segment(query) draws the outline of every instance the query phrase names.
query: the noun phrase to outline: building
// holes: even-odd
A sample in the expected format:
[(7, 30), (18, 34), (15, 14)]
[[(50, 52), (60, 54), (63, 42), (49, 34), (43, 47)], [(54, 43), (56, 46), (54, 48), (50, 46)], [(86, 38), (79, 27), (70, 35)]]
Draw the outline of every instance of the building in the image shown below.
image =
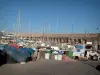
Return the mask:
[[(22, 39), (26, 39), (30, 40), (28, 39), (33, 40), (37, 40), (48, 41), (60, 43), (81, 43), (92, 42), (94, 44), (98, 44), (96, 43), (100, 44), (99, 40), (100, 42), (100, 34), (92, 34), (94, 33), (88, 34), (23, 34), (25, 33), (19, 35), (21, 36), (18, 36), (24, 38)], [(16, 34), (16, 36), (17, 36), (17, 35)]]
[(93, 33), (89, 34), (20, 34), (19, 38), (20, 37), (24, 39), (31, 40), (41, 40), (45, 42), (50, 41), (48, 42), (61, 43), (75, 44), (79, 43), (82, 44), (86, 44), (88, 41), (88, 43), (91, 42), (96, 49), (100, 50), (100, 33), (96, 34), (97, 33)]

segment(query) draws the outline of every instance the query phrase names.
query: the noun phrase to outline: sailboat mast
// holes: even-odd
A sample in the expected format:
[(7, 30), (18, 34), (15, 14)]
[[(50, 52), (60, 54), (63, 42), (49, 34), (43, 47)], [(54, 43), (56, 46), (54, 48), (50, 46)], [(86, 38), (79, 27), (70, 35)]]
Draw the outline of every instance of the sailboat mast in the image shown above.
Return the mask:
[(14, 38), (16, 38), (16, 24), (14, 24)]
[(49, 24), (49, 34), (50, 32), (50, 22)]
[(21, 26), (20, 15), (20, 10), (18, 10), (18, 38), (20, 36)]
[(34, 36), (33, 35), (34, 33), (32, 29), (32, 41)]
[(29, 41), (31, 39), (30, 32), (30, 19), (29, 22)]
[(42, 25), (42, 41), (44, 41), (44, 25)]
[[(50, 22), (49, 24), (49, 35), (50, 33)], [(50, 43), (49, 36), (48, 38), (48, 42)]]
[(86, 26), (85, 29), (85, 38), (87, 35)]
[(58, 33), (58, 18), (57, 21), (57, 28), (56, 32)]
[(72, 33), (71, 40), (72, 45), (73, 43), (73, 23), (72, 25), (72, 31), (71, 35)]

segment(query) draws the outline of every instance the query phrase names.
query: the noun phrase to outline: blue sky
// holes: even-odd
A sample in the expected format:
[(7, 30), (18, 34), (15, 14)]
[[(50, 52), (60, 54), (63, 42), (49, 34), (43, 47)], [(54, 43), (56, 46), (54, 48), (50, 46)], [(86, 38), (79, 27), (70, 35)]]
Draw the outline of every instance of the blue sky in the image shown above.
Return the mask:
[[(14, 27), (15, 23), (17, 25), (18, 11), (20, 8), (20, 14), (22, 27), (20, 28), (22, 29), (21, 32), (28, 32), (29, 30), (29, 21), (30, 19), (31, 32), (34, 33), (41, 33), (42, 25), (44, 25), (45, 29), (45, 33), (72, 33), (72, 25), (73, 27), (73, 33), (85, 33), (85, 27), (87, 33), (93, 33), (100, 32), (100, 0), (0, 0), (0, 30), (7, 29), (6, 31), (11, 32), (19, 30), (16, 28), (15, 30)], [(57, 27), (57, 19), (58, 21), (58, 30)], [(50, 32), (49, 29), (49, 24), (50, 26)], [(95, 30), (98, 28), (99, 28), (99, 30)]]

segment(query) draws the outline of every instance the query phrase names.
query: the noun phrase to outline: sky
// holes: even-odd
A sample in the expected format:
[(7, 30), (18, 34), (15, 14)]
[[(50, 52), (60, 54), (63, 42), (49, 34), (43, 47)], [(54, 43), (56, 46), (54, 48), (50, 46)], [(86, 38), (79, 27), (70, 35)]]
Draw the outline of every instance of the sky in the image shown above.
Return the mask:
[[(72, 33), (95, 33), (100, 32), (100, 0), (0, 0), (0, 31), (5, 30), (5, 32), (18, 32), (18, 24), (19, 26), (18, 19), (18, 11), (20, 11), (20, 14), (21, 28), (20, 32), (27, 33), (29, 32), (29, 28), (31, 33), (42, 33), (43, 26), (44, 28), (44, 33), (65, 33), (63, 34)], [(30, 25), (29, 23), (30, 20)], [(98, 31), (97, 29), (98, 27)]]

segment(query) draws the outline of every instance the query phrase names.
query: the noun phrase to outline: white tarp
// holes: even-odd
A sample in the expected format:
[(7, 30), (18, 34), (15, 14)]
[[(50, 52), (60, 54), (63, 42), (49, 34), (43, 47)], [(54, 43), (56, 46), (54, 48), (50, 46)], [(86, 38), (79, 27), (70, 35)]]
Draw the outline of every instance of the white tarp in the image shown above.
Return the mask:
[(73, 46), (69, 45), (68, 44), (68, 48), (71, 48)]
[(42, 43), (41, 46), (45, 46), (45, 43)]
[(51, 48), (55, 50), (59, 50), (59, 48), (54, 46), (51, 46)]
[(85, 44), (92, 44), (92, 42), (88, 42)]
[(22, 46), (26, 44), (23, 42), (18, 43), (19, 46)]
[(5, 37), (0, 37), (3, 38), (7, 38)]
[(77, 56), (80, 57), (82, 52), (73, 52), (73, 56)]

